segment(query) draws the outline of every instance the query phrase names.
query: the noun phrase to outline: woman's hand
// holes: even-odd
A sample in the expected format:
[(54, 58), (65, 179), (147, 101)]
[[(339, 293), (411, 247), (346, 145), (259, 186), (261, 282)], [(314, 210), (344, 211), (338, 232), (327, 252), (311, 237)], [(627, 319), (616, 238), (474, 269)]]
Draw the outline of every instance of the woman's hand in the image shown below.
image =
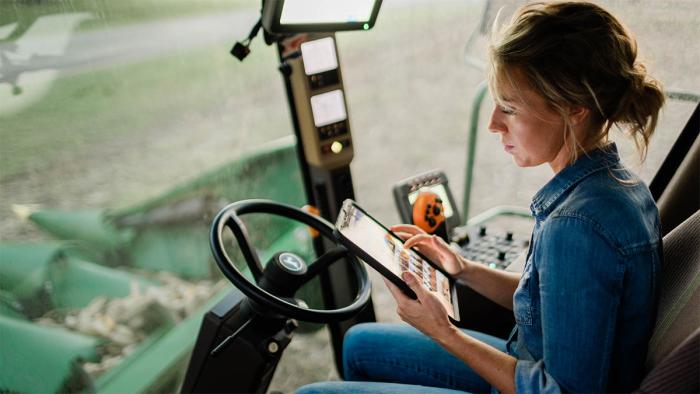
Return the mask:
[(444, 301), (440, 299), (436, 293), (430, 291), (421, 285), (420, 280), (412, 273), (407, 271), (402, 273), (402, 278), (418, 297), (416, 300), (410, 298), (399, 288), (387, 279), (383, 279), (397, 303), (397, 313), (402, 320), (408, 323), (420, 331), (436, 340), (447, 338), (455, 328), (450, 322), (448, 316), (448, 311), (453, 307), (450, 305), (446, 305)]
[(468, 262), (460, 257), (443, 239), (437, 236), (428, 234), (421, 229), (414, 225), (403, 224), (392, 226), (390, 229), (405, 241), (404, 248), (410, 248), (415, 246), (418, 251), (434, 263), (438, 264), (449, 274), (454, 277), (458, 277), (466, 270)]

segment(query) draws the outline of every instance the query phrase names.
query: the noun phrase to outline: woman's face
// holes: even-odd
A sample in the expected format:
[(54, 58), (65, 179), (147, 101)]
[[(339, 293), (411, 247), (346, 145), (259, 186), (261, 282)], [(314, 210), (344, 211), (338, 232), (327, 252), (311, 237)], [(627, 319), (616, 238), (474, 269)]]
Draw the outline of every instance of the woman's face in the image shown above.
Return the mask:
[(512, 83), (506, 80), (499, 82), (497, 89), (502, 101), (496, 103), (488, 126), (490, 131), (499, 134), (501, 142), (506, 152), (512, 155), (514, 162), (521, 167), (530, 167), (548, 163), (556, 174), (568, 164), (569, 152), (564, 142), (565, 130), (565, 125), (561, 116), (547, 104), (544, 98), (529, 88), (529, 84), (518, 70), (511, 73)]

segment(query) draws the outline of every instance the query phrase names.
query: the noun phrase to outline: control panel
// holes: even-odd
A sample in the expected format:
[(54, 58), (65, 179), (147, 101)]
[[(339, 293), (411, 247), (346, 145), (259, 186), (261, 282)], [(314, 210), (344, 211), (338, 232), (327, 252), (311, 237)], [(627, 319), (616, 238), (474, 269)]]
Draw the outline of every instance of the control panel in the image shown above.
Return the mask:
[(304, 34), (304, 40), (297, 45), (301, 56), (288, 60), (291, 70), (290, 81), (306, 158), (310, 165), (326, 169), (332, 169), (349, 164), (353, 157), (353, 146), (342, 76), (334, 34)]
[(512, 265), (514, 261), (524, 253), (529, 248), (529, 240), (518, 237), (509, 231), (499, 232), (488, 230), (486, 226), (463, 226), (452, 229), (451, 238), (451, 243), (459, 245), (458, 250), (462, 256), (470, 260), (480, 262), (494, 269), (505, 269)]

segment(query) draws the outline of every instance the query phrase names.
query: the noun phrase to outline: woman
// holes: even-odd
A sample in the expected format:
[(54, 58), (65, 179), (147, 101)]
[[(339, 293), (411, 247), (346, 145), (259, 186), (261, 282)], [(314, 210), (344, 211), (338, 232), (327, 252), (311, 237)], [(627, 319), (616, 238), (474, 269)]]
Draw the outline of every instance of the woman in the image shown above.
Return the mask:
[(344, 347), (345, 382), (326, 382), (303, 387), (300, 392), (446, 393), (452, 390), (472, 392), (627, 392), (636, 389), (642, 377), (646, 348), (654, 323), (657, 274), (660, 268), (660, 234), (657, 208), (646, 186), (620, 163), (615, 145), (607, 139), (613, 125), (627, 130), (644, 156), (664, 99), (659, 83), (648, 76), (643, 65), (638, 62), (634, 38), (618, 20), (603, 8), (587, 2), (532, 3), (521, 8), (490, 48), (489, 86), (496, 103), (488, 129), (499, 135), (505, 150), (521, 168), (547, 163), (555, 175), (533, 198), (531, 209), (536, 223), (522, 276), (493, 269), (460, 257), (443, 241), (406, 224), (391, 228), (406, 240), (405, 247), (415, 247), (464, 284), (514, 312), (516, 325), (508, 341), (453, 326), (448, 320), (446, 308), (408, 272), (403, 278), (418, 295), (418, 301), (406, 297), (398, 288), (386, 282), (397, 302), (398, 315), (411, 325), (373, 324), (356, 325), (347, 334)]

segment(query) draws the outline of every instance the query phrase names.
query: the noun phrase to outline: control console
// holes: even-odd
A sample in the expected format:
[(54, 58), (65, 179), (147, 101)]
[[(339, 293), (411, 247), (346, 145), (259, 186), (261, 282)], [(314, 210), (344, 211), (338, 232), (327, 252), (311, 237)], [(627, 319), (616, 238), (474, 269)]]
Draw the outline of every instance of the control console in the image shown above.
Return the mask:
[(465, 258), (485, 264), (494, 269), (505, 269), (523, 253), (529, 247), (529, 240), (518, 237), (511, 232), (499, 232), (490, 230), (485, 226), (464, 226), (448, 184), (447, 178), (444, 172), (437, 170), (433, 170), (404, 180), (396, 184), (393, 189), (394, 198), (398, 209), (401, 221), (418, 225), (428, 232), (438, 234), (430, 228), (426, 228), (416, 221), (415, 208), (420, 201), (422, 195), (436, 195), (439, 199), (447, 229), (443, 238), (454, 246)]

